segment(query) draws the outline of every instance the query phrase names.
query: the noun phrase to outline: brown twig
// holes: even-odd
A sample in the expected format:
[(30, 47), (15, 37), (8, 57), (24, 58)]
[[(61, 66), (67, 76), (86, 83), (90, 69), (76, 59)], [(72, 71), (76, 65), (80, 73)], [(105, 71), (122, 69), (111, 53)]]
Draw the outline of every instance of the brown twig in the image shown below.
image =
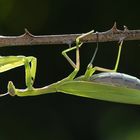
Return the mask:
[[(82, 34), (74, 34), (56, 35), (41, 35), (37, 36), (33, 35), (26, 29), (25, 28), (25, 32), (23, 35), (17, 36), (0, 36), (0, 47), (9, 46), (16, 46), (31, 45), (56, 44), (71, 44), (75, 42), (76, 37), (77, 37)], [(81, 39), (82, 42), (87, 43), (93, 42), (97, 42), (97, 33), (98, 35), (98, 41), (101, 42), (118, 41), (123, 40), (121, 39), (128, 40), (140, 40), (140, 30), (128, 30), (126, 26), (124, 26), (124, 30), (118, 30), (115, 23), (113, 27), (109, 30), (105, 32), (96, 32), (89, 35)]]

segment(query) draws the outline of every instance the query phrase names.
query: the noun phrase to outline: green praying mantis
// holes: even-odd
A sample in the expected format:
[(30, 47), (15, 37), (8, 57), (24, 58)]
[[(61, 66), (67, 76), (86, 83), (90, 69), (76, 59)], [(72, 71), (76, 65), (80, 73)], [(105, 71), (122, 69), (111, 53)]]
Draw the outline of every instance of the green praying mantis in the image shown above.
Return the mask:
[[(120, 60), (120, 56), (123, 42), (123, 40), (120, 41), (120, 43), (117, 57), (115, 66), (113, 70), (104, 68), (98, 67), (97, 66), (93, 67), (92, 63), (97, 52), (97, 47), (94, 54), (90, 62), (87, 67), (85, 74), (81, 76), (76, 78), (76, 76), (80, 68), (80, 54), (79, 49), (82, 45), (83, 44), (80, 40), (86, 36), (93, 33), (95, 31), (90, 31), (90, 32), (83, 34), (80, 36), (76, 38), (76, 46), (70, 48), (63, 51), (62, 54), (67, 60), (74, 69), (72, 73), (67, 77), (57, 82), (41, 88), (34, 88), (33, 85), (35, 77), (36, 69), (36, 58), (32, 57), (13, 57), (14, 59), (13, 63), (10, 58), (6, 57), (1, 59), (0, 67), (0, 71), (2, 72), (22, 65), (25, 65), (25, 79), (27, 88), (25, 89), (16, 89), (12, 81), (11, 80), (8, 84), (8, 92), (4, 94), (0, 95), (3, 96), (9, 94), (12, 96), (32, 96), (45, 94), (50, 93), (60, 92), (73, 95), (95, 99), (122, 103), (135, 104), (140, 104), (140, 80), (135, 77), (126, 74), (120, 73), (117, 72), (118, 65)], [(76, 50), (76, 59), (75, 64), (72, 60), (68, 55), (67, 53), (74, 50)], [(95, 74), (93, 73), (96, 71), (100, 71), (103, 73)], [(3, 70), (1, 70), (1, 67), (3, 67)]]

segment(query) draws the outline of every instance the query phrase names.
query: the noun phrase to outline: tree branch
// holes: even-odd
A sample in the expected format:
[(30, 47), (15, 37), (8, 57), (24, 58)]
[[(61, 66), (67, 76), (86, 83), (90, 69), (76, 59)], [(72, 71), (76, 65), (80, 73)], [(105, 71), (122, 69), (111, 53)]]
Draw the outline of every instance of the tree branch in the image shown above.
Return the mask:
[[(44, 45), (51, 44), (71, 44), (75, 42), (76, 37), (80, 36), (82, 34), (74, 34), (56, 35), (43, 35), (35, 36), (30, 33), (27, 29), (25, 29), (25, 33), (23, 35), (17, 36), (0, 36), (0, 47), (9, 46), (14, 46), (31, 45)], [(140, 40), (140, 30), (128, 30), (126, 26), (124, 26), (124, 30), (118, 30), (115, 23), (113, 27), (109, 30), (105, 32), (96, 32), (89, 35), (81, 39), (81, 41), (85, 43), (96, 42), (107, 42), (112, 41), (129, 40)]]

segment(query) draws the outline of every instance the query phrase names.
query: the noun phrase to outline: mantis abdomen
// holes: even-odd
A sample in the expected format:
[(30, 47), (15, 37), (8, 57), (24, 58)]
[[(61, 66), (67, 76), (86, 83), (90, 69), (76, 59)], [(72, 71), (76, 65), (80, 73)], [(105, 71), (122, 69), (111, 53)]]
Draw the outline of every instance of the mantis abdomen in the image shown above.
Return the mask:
[(96, 99), (108, 101), (118, 102), (122, 103), (135, 104), (139, 104), (140, 106), (140, 80), (135, 77), (125, 74), (113, 72), (105, 72), (107, 73), (102, 73), (93, 75), (89, 80), (78, 80), (70, 81), (66, 82), (59, 86), (57, 90), (61, 92), (74, 95)]
[(114, 86), (126, 87), (127, 88), (136, 89), (140, 90), (140, 80), (137, 78), (136, 77), (121, 73), (111, 72), (103, 72), (105, 73), (95, 74), (91, 77), (90, 78), (89, 80), (94, 82), (101, 83)]

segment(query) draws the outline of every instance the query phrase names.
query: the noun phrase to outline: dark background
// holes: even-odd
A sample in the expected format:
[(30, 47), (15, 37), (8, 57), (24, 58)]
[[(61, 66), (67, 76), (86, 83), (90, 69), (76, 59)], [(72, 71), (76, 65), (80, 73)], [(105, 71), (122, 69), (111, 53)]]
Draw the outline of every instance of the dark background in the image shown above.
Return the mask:
[[(140, 140), (140, 106), (107, 102), (68, 95), (61, 93), (55, 93), (33, 97), (23, 97), (25, 98), (6, 96), (0, 99), (0, 140), (79, 140)], [(106, 1), (96, 0), (88, 0), (84, 1), (80, 0), (62, 0), (58, 1), (54, 0), (0, 0), (0, 35), (20, 35), (24, 33), (24, 28), (26, 28), (33, 34), (37, 35), (75, 33), (80, 33), (87, 32), (93, 29), (97, 31), (105, 31), (109, 29), (113, 26), (115, 20), (118, 24), (118, 28), (123, 30), (123, 25), (125, 25), (130, 29), (140, 29), (139, 10), (140, 0), (127, 1), (129, 0), (120, 0), (114, 1), (110, 0)], [(34, 56), (38, 58), (38, 66), (35, 87), (41, 87), (62, 79), (67, 76), (73, 70), (71, 67), (61, 54), (62, 50), (69, 46), (64, 45), (42, 45), (38, 46), (24, 46), (0, 48), (1, 55), (19, 55)], [(124, 43), (123, 50), (119, 67), (119, 71), (125, 73), (138, 77), (140, 77), (139, 55), (140, 49), (140, 41), (130, 41)], [(117, 53), (117, 42), (110, 43), (100, 43), (99, 51), (93, 64), (96, 65), (108, 68), (113, 68)], [(11, 79), (18, 88), (25, 88), (24, 79), (24, 67), (21, 67), (2, 73), (0, 77), (0, 93), (6, 91), (8, 81)], [(81, 70), (79, 75), (83, 74), (95, 48), (96, 44), (86, 44), (80, 49), (81, 57)]]

